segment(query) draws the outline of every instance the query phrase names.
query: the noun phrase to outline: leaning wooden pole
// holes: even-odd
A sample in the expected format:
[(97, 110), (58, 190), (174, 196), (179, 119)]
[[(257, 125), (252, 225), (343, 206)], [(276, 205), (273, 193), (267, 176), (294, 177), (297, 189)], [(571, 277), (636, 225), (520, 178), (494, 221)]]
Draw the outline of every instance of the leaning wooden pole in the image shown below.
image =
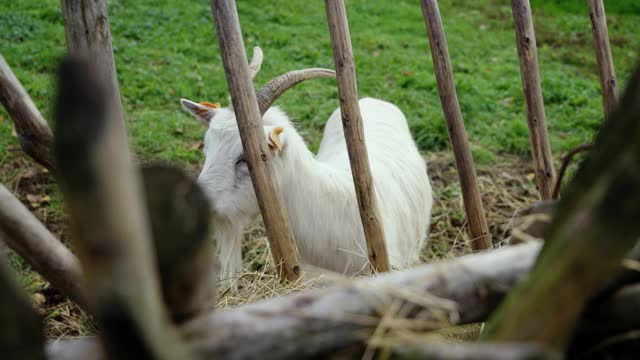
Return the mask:
[(552, 199), (553, 189), (556, 182), (556, 176), (553, 164), (544, 110), (544, 106), (538, 65), (537, 48), (529, 0), (512, 0), (512, 8), (515, 27), (517, 48), (520, 61), (521, 77), (526, 107), (530, 139), (531, 150), (534, 163), (536, 181), (542, 200)]
[(280, 276), (284, 279), (292, 281), (298, 279), (301, 274), (300, 260), (282, 195), (278, 190), (269, 148), (266, 142), (259, 109), (254, 88), (251, 78), (235, 2), (234, 0), (211, 0), (211, 7), (216, 26), (219, 43), (227, 80), (238, 125), (245, 155), (267, 233), (272, 253)]
[(359, 109), (355, 68), (345, 5), (343, 0), (325, 0), (325, 4), (335, 64), (342, 121), (361, 219), (367, 244), (369, 262), (374, 272), (386, 272), (390, 269), (384, 234), (383, 224), (378, 210), (365, 141), (361, 114)]
[(38, 219), (4, 186), (0, 184), (0, 238), (14, 251), (24, 259), (31, 267), (56, 288), (84, 309), (88, 310), (84, 279), (78, 260), (60, 240), (56, 239)]
[(424, 19), (426, 24), (439, 93), (451, 144), (455, 159), (463, 197), (467, 220), (472, 238), (472, 249), (479, 250), (490, 248), (492, 243), (477, 182), (473, 159), (468, 141), (460, 108), (458, 101), (444, 29), (439, 10), (437, 0), (422, 0), (421, 2)]
[(39, 111), (26, 91), (14, 74), (4, 58), (0, 54), (0, 101), (12, 119), (19, 138), (20, 145), (25, 153), (37, 162), (51, 171), (55, 171), (55, 164), (51, 150), (52, 142), (52, 133), (46, 121)]
[(590, 14), (592, 25), (593, 38), (599, 70), (601, 89), (603, 97), (605, 113), (605, 118), (609, 117), (618, 101), (618, 94), (617, 83), (610, 45), (605, 10), (603, 0), (589, 0)]

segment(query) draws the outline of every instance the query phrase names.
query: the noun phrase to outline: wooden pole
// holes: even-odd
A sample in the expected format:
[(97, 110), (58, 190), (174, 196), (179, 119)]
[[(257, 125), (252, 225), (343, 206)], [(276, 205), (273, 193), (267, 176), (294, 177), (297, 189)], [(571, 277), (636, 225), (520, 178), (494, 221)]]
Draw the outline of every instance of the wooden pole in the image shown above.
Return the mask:
[(105, 94), (110, 100), (117, 126), (123, 134), (126, 134), (124, 123), (124, 114), (121, 101), (112, 46), (110, 30), (107, 11), (106, 0), (60, 0), (64, 19), (67, 47), (69, 55), (85, 57), (94, 64), (98, 72), (99, 80), (103, 85)]
[(12, 119), (17, 133), (21, 147), (28, 156), (51, 171), (55, 171), (55, 166), (52, 151), (51, 153), (52, 140), (52, 133), (47, 123), (40, 113), (22, 85), (13, 73), (4, 58), (0, 54), (0, 101)]
[(590, 15), (592, 26), (593, 38), (599, 70), (601, 89), (603, 97), (605, 113), (605, 118), (607, 118), (613, 110), (618, 100), (617, 83), (610, 45), (605, 10), (603, 0), (589, 0)]
[(44, 337), (41, 320), (32, 306), (31, 301), (20, 287), (12, 271), (6, 263), (4, 258), (0, 257), (0, 287), (2, 290), (2, 296), (0, 296), (0, 353), (3, 359), (46, 359), (44, 343)]
[(173, 167), (158, 164), (144, 167), (142, 173), (148, 210), (158, 263), (163, 296), (175, 322), (181, 323), (199, 314), (212, 310), (216, 302), (217, 278), (217, 263), (215, 255), (215, 244), (210, 235), (211, 208), (204, 193), (196, 182), (182, 171)]
[(40, 274), (55, 287), (85, 310), (88, 310), (84, 280), (78, 260), (59, 240), (55, 238), (37, 218), (16, 198), (4, 186), (0, 185), (0, 238), (29, 264), (34, 270)]
[(108, 95), (110, 88), (104, 89), (100, 67), (93, 62), (68, 58), (61, 66), (55, 117), (55, 153), (58, 166), (58, 178), (71, 218), (73, 240), (85, 275), (88, 299), (101, 329), (101, 337), (111, 358), (190, 359), (190, 354), (183, 346), (163, 306), (150, 234), (140, 178), (133, 165), (117, 109), (110, 108), (113, 101)]
[(534, 30), (529, 0), (512, 0), (512, 8), (515, 26), (516, 40), (520, 63), (521, 77), (526, 107), (532, 155), (534, 163), (536, 181), (542, 200), (552, 199), (553, 188), (556, 182), (556, 177), (552, 157), (544, 111), (544, 106), (538, 64), (536, 40)]
[(211, 7), (216, 26), (220, 49), (223, 63), (243, 146), (256, 196), (258, 200), (273, 256), (280, 276), (285, 280), (293, 281), (299, 278), (301, 274), (299, 255), (294, 239), (282, 195), (278, 190), (270, 155), (270, 151), (265, 138), (260, 114), (253, 84), (251, 78), (239, 21), (234, 0), (211, 0)]
[(449, 136), (450, 141), (455, 158), (456, 165), (461, 186), (467, 220), (472, 238), (472, 249), (477, 250), (487, 249), (493, 245), (485, 216), (480, 193), (478, 189), (473, 159), (470, 149), (458, 101), (444, 29), (438, 7), (437, 0), (422, 0), (421, 2), (424, 19), (426, 24), (438, 88)]
[(355, 188), (357, 200), (367, 245), (369, 262), (374, 272), (385, 272), (390, 270), (384, 234), (383, 224), (378, 210), (374, 185), (372, 179), (365, 140), (361, 114), (359, 109), (355, 67), (345, 6), (343, 0), (325, 0), (325, 5), (335, 64), (342, 121)]

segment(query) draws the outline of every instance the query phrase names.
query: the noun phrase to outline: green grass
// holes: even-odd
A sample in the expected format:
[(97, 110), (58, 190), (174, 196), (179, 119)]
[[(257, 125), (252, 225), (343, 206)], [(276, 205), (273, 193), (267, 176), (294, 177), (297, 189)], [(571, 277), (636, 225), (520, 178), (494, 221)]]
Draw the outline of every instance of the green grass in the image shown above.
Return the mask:
[[(179, 97), (227, 103), (227, 89), (208, 1), (191, 2), (188, 6), (167, 0), (125, 1), (108, 1), (115, 56), (131, 140), (137, 153), (144, 158), (194, 163), (202, 160), (199, 152), (188, 149), (190, 144), (200, 139), (203, 129), (180, 110)], [(517, 56), (509, 1), (486, 0), (458, 1), (442, 2), (441, 7), (462, 111), (476, 157), (481, 161), (494, 161), (496, 154), (502, 151), (524, 155), (528, 153), (528, 141)], [(445, 150), (448, 142), (420, 9), (417, 1), (347, 1), (360, 96), (373, 96), (394, 102), (406, 113), (416, 140), (423, 151)], [(602, 121), (602, 104), (585, 1), (533, 0), (544, 96), (553, 150), (558, 152), (590, 140)], [(330, 44), (322, 1), (255, 0), (237, 2), (247, 49), (259, 44), (265, 50), (265, 62), (257, 86), (283, 71), (312, 66), (333, 67)], [(50, 118), (57, 61), (65, 52), (63, 22), (58, 0), (3, 1), (0, 5), (0, 50), (46, 117)], [(325, 120), (337, 105), (337, 89), (332, 80), (315, 80), (287, 93), (278, 103), (301, 125), (301, 131), (313, 148), (317, 148)], [(607, 1), (615, 65), (622, 84), (627, 77), (635, 60), (640, 39), (640, 8), (634, 0)], [(16, 140), (10, 137), (11, 126), (6, 114), (0, 110), (0, 152)]]

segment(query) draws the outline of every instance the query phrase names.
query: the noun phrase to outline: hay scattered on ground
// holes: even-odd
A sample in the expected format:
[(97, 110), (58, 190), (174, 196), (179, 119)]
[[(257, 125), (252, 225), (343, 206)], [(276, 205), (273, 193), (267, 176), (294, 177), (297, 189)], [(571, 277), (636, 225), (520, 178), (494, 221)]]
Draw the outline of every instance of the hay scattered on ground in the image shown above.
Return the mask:
[[(436, 198), (433, 212), (429, 243), (421, 256), (425, 262), (458, 256), (471, 252), (470, 240), (467, 230), (461, 193), (452, 155), (442, 152), (427, 155), (428, 167)], [(478, 167), (478, 180), (494, 243), (498, 244), (509, 235), (509, 221), (516, 210), (537, 200), (537, 193), (532, 175), (533, 171), (530, 162), (514, 156), (500, 155), (500, 163)], [(276, 279), (263, 226), (258, 223), (246, 232), (243, 250), (244, 258), (244, 271), (237, 281), (238, 289), (234, 291), (222, 285), (219, 291), (218, 309), (225, 309), (320, 286), (316, 283), (301, 281), (295, 284), (283, 285)], [(30, 278), (23, 282), (44, 318), (47, 337), (51, 339), (87, 335), (95, 332), (95, 327), (89, 318), (52, 288), (39, 276), (30, 272), (21, 261), (12, 261), (21, 271), (21, 276)], [(50, 209), (46, 201), (33, 205), (26, 196), (30, 194), (42, 195), (52, 191), (52, 181), (51, 176), (38, 170), (32, 163), (21, 156), (10, 156), (1, 160), (5, 185), (18, 194), (22, 201), (60, 238), (66, 241), (64, 221), (59, 209)], [(473, 328), (472, 333), (477, 333), (478, 328)]]

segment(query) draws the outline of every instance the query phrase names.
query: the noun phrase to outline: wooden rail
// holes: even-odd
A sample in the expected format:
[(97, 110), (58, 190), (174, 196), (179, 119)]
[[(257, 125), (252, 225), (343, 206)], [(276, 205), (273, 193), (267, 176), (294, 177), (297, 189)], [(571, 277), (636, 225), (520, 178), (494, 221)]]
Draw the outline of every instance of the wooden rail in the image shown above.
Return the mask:
[(605, 112), (605, 118), (607, 118), (615, 107), (618, 101), (618, 94), (617, 83), (610, 45), (606, 19), (606, 15), (603, 0), (589, 0), (590, 16), (592, 24), (592, 31), (595, 51), (599, 69), (600, 80)]
[(444, 115), (460, 181), (467, 220), (472, 239), (471, 245), (474, 250), (489, 249), (492, 245), (491, 237), (485, 216), (480, 193), (478, 189), (473, 159), (468, 141), (460, 108), (457, 97), (445, 33), (438, 6), (437, 0), (422, 0), (421, 4), (424, 18), (427, 29), (438, 89)]
[(366, 239), (369, 262), (374, 272), (385, 272), (390, 269), (384, 234), (383, 224), (377, 208), (375, 190), (371, 174), (358, 99), (355, 67), (344, 0), (325, 0), (325, 5), (334, 57), (340, 102), (341, 115), (358, 205)]
[(534, 164), (536, 181), (542, 200), (552, 199), (553, 190), (556, 180), (556, 176), (553, 164), (544, 110), (544, 106), (539, 72), (536, 41), (529, 0), (512, 0), (512, 8), (515, 27), (517, 48), (520, 61), (521, 76), (526, 107), (531, 149)]
[(265, 138), (259, 109), (253, 84), (251, 78), (239, 21), (234, 0), (211, 0), (211, 7), (216, 26), (223, 64), (240, 133), (243, 147), (249, 170), (264, 222), (273, 256), (281, 278), (292, 281), (298, 279), (301, 273), (299, 256), (292, 232), (283, 198), (277, 187), (269, 149)]

